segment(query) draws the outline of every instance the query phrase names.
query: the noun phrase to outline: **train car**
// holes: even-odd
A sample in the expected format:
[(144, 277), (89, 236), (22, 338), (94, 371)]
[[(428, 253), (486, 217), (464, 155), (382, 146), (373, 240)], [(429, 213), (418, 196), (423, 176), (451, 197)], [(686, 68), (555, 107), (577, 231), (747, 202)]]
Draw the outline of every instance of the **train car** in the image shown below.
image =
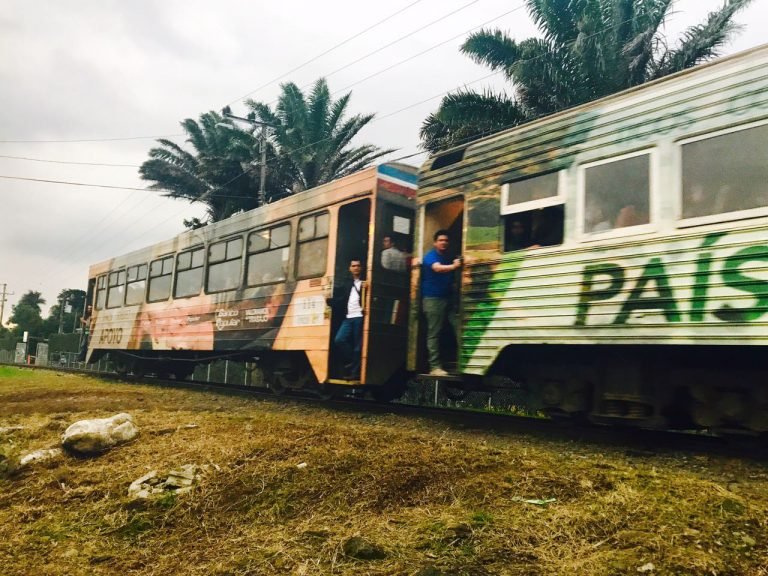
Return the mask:
[[(91, 362), (108, 353), (121, 373), (154, 373), (186, 378), (198, 363), (224, 358), (253, 362), (272, 390), (364, 386), (381, 394), (403, 383), (407, 329), (408, 275), (405, 265), (394, 268), (381, 264), (385, 237), (392, 239), (404, 261), (412, 246), (416, 168), (395, 163), (373, 167), (279, 201), (179, 235), (167, 241), (91, 266), (89, 273), (89, 294), (93, 307), (88, 355)], [(331, 312), (326, 300), (332, 296), (334, 282), (346, 277), (351, 258), (362, 260), (367, 289), (363, 293), (365, 311), (361, 379), (345, 379), (331, 339), (342, 319)]]
[[(424, 164), (418, 178), (416, 255), (431, 249), (434, 231), (445, 228), (466, 263), (457, 279), (459, 325), (455, 372), (444, 384), (457, 390), (522, 386), (533, 405), (552, 415), (586, 417), (594, 421), (659, 428), (701, 426), (765, 432), (768, 422), (768, 44), (439, 153)], [(413, 304), (408, 355), (409, 370), (426, 372), (423, 320)], [(418, 304), (419, 277), (412, 278), (412, 299)], [(444, 344), (444, 354), (452, 355), (450, 338)]]

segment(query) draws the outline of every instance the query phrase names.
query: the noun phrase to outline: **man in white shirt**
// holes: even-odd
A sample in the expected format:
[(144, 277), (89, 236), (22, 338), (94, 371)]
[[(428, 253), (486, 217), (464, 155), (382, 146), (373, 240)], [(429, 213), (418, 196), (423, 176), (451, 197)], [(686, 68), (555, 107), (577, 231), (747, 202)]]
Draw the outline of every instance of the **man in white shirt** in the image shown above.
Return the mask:
[(328, 302), (338, 314), (344, 312), (345, 316), (334, 338), (334, 343), (341, 351), (345, 367), (345, 378), (352, 380), (360, 380), (360, 369), (363, 325), (364, 307), (364, 283), (361, 278), (362, 267), (360, 259), (352, 259), (350, 263), (349, 270), (351, 277), (334, 291), (334, 297)]
[(404, 272), (406, 269), (406, 254), (399, 250), (390, 236), (385, 236), (383, 239), (383, 248), (381, 255), (381, 263), (383, 268), (398, 272)]

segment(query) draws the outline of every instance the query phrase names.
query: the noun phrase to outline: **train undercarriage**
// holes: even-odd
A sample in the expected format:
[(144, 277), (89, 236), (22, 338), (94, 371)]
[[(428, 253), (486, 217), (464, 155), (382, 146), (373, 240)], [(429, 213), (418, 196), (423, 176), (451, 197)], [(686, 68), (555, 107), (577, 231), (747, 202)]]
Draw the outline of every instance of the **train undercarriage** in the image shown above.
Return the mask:
[(554, 417), (582, 418), (598, 423), (660, 429), (709, 429), (768, 433), (768, 372), (761, 349), (757, 347), (641, 346), (516, 346), (505, 349), (487, 376), (474, 383), (490, 390), (511, 381), (525, 389), (530, 407)]

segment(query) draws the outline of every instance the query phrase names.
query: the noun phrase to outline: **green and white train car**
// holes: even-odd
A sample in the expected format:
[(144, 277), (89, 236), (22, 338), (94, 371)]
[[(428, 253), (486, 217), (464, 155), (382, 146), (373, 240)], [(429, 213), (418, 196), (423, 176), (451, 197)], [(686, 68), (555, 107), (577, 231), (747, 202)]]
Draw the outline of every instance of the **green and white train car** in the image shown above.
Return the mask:
[[(701, 426), (768, 431), (768, 54), (768, 44), (474, 142), (432, 157), (421, 169), (417, 199), (421, 255), (430, 248), (436, 229), (449, 229), (452, 243), (466, 258), (457, 301), (460, 317), (457, 362), (464, 382), (449, 385), (490, 387), (523, 382), (544, 411), (565, 415), (584, 414), (595, 420), (650, 426)], [(414, 370), (424, 367), (423, 334), (413, 307), (408, 366)]]

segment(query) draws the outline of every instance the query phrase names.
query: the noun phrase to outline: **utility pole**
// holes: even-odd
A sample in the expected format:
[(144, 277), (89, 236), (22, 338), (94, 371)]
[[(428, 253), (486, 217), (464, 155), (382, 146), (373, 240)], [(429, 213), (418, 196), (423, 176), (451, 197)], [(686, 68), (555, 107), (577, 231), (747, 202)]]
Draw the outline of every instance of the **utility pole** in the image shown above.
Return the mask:
[(61, 334), (63, 333), (63, 329), (64, 313), (67, 302), (67, 298), (63, 298), (60, 302), (60, 315), (59, 322), (58, 333)]
[(261, 127), (260, 144), (261, 151), (260, 174), (260, 183), (257, 200), (260, 207), (266, 204), (266, 177), (267, 171), (266, 162), (267, 140), (267, 129), (276, 127), (275, 125), (249, 118), (241, 117), (234, 115), (229, 112), (228, 107), (223, 110), (223, 115), (228, 118), (248, 123), (252, 125)]
[(12, 292), (10, 293), (7, 292), (7, 284), (3, 283), (2, 286), (2, 291), (0, 294), (0, 326), (4, 325), (3, 324), (4, 305), (7, 300), (5, 296), (16, 294)]

